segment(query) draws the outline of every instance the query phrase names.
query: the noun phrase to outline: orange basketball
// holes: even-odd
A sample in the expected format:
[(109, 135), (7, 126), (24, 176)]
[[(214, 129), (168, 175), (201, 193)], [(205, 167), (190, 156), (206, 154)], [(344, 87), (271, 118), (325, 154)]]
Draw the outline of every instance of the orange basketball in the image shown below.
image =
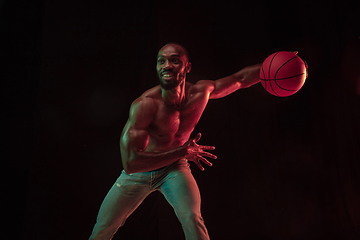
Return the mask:
[(307, 68), (306, 64), (296, 53), (284, 51), (280, 51), (272, 54), (266, 58), (262, 65), (260, 72), (260, 78), (262, 85), (266, 91), (275, 96), (284, 97), (292, 95), (299, 91), (304, 84), (307, 76)]

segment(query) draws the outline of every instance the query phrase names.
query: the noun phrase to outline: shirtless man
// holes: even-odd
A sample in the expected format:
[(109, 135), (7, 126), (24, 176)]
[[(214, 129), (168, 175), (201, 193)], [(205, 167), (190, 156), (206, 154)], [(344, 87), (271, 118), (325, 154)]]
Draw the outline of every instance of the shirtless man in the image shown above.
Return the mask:
[(186, 82), (186, 74), (190, 72), (191, 66), (186, 49), (180, 45), (171, 43), (161, 48), (158, 54), (156, 70), (161, 84), (147, 91), (132, 103), (128, 120), (123, 130), (120, 141), (121, 158), (124, 170), (111, 189), (102, 203), (94, 229), (90, 239), (111, 239), (119, 227), (123, 225), (128, 217), (152, 191), (160, 191), (173, 208), (182, 226), (187, 240), (210, 239), (201, 215), (200, 206), (200, 195), (198, 187), (191, 173), (188, 161), (193, 161), (201, 170), (205, 170), (201, 163), (213, 166), (205, 157), (216, 159), (216, 156), (206, 151), (213, 150), (214, 146), (204, 146), (196, 144), (201, 136), (200, 132), (195, 138), (189, 138), (199, 120), (209, 100), (224, 97), (239, 89), (249, 87), (259, 82), (259, 75), (261, 64), (247, 67), (232, 75), (215, 81), (202, 80), (194, 84)]

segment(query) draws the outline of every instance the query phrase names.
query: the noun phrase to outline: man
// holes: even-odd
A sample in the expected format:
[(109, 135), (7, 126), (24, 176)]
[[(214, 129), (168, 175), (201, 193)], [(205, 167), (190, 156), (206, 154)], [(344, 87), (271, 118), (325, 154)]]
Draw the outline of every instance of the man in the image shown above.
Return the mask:
[(186, 74), (191, 71), (191, 66), (186, 49), (179, 44), (171, 43), (162, 47), (158, 54), (156, 70), (161, 84), (147, 91), (132, 103), (128, 120), (123, 130), (120, 141), (121, 156), (124, 170), (105, 198), (101, 206), (95, 227), (90, 239), (111, 239), (119, 227), (123, 225), (128, 217), (151, 192), (160, 191), (173, 208), (183, 228), (186, 239), (210, 239), (201, 215), (199, 190), (190, 170), (188, 161), (193, 161), (201, 170), (205, 170), (201, 163), (212, 165), (205, 157), (216, 159), (216, 156), (206, 151), (213, 150), (214, 146), (203, 146), (197, 144), (201, 136), (200, 132), (195, 138), (189, 138), (199, 120), (209, 100), (224, 97), (239, 89), (249, 87), (259, 82), (259, 75), (261, 64), (247, 67), (232, 75), (215, 81), (202, 80), (194, 84), (186, 82)]

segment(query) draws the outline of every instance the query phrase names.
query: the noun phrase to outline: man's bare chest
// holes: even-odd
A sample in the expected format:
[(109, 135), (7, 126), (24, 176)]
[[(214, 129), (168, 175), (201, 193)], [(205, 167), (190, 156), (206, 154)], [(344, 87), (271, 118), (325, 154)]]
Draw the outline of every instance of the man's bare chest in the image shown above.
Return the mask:
[(154, 134), (159, 136), (170, 137), (176, 135), (190, 134), (198, 122), (203, 111), (203, 108), (197, 108), (189, 106), (185, 107), (181, 109), (177, 109), (164, 105), (166, 104), (161, 104), (158, 108), (151, 124), (151, 129)]

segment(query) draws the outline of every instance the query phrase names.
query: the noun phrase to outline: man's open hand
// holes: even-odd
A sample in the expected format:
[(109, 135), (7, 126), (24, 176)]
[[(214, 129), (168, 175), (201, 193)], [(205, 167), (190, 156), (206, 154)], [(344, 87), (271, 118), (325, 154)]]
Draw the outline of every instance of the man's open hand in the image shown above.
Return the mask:
[(187, 160), (193, 161), (203, 172), (205, 168), (201, 165), (200, 160), (209, 166), (212, 166), (212, 163), (208, 161), (205, 157), (208, 157), (213, 159), (217, 159), (217, 156), (214, 155), (203, 150), (213, 150), (216, 148), (213, 146), (206, 146), (198, 145), (197, 143), (201, 137), (201, 133), (198, 133), (196, 137), (188, 140), (184, 145), (185, 148), (186, 146), (187, 151), (187, 155), (185, 156), (189, 159)]

